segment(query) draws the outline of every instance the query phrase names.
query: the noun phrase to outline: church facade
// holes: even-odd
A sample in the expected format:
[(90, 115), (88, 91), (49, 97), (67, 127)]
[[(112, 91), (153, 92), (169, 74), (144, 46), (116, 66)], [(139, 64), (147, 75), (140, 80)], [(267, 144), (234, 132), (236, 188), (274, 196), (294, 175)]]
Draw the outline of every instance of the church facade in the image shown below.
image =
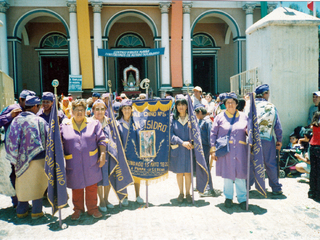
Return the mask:
[[(107, 0), (95, 1), (37, 0), (19, 1), (1, 0), (0, 5), (0, 20), (3, 24), (0, 28), (0, 69), (14, 79), (14, 86), (16, 95), (23, 89), (31, 89), (40, 95), (45, 91), (54, 91), (51, 85), (52, 79), (58, 79), (60, 84), (57, 92), (67, 94), (70, 90), (69, 76), (82, 76), (81, 95), (87, 96), (94, 92), (108, 92), (108, 79), (112, 81), (112, 90), (120, 93), (129, 89), (127, 84), (131, 84), (136, 92), (144, 91), (137, 84), (147, 77), (150, 81), (150, 89), (156, 96), (162, 96), (166, 90), (178, 92), (186, 91), (188, 86), (201, 86), (204, 92), (218, 93), (230, 90), (230, 77), (246, 70), (246, 39), (245, 30), (263, 16), (263, 10), (269, 12), (276, 8), (276, 4), (272, 2), (266, 3), (266, 6), (261, 6), (261, 2), (203, 1), (121, 1)], [(98, 55), (98, 49), (123, 50), (152, 50), (164, 47), (164, 55), (128, 57), (106, 57)]]

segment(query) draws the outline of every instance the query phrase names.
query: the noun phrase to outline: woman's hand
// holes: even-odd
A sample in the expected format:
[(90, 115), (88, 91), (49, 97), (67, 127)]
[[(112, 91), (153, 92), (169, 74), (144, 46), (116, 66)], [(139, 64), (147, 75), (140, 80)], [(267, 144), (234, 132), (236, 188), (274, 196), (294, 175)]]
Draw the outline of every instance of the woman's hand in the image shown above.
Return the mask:
[(211, 155), (211, 159), (215, 161), (217, 161), (218, 158), (217, 157), (215, 154), (215, 152), (212, 152)]
[(106, 159), (105, 152), (101, 152), (100, 156), (98, 161), (99, 165), (100, 168), (104, 166)]
[(190, 142), (186, 141), (185, 140), (182, 144), (182, 146), (188, 149), (189, 150), (193, 149), (192, 148), (192, 144)]

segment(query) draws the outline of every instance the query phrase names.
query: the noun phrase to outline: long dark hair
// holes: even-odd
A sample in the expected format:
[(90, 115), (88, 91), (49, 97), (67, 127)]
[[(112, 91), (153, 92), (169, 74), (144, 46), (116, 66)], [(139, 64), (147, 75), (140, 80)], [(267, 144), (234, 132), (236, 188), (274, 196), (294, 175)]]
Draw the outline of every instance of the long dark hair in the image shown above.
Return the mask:
[(212, 93), (211, 94), (210, 92), (206, 94), (209, 95), (212, 99), (213, 101), (214, 99), (214, 95), (213, 97)]
[(116, 120), (120, 120), (123, 116), (123, 112), (122, 111), (123, 107), (127, 106), (131, 107), (132, 110), (132, 106), (126, 105), (125, 106), (121, 106), (118, 111), (118, 117), (117, 115)]
[[(175, 103), (173, 118), (176, 120), (178, 120), (179, 116), (179, 111), (178, 113), (177, 108), (178, 104), (186, 105), (188, 108), (188, 104), (186, 99), (182, 98), (178, 99), (175, 101)], [(188, 113), (188, 109), (187, 107), (186, 113)]]
[(311, 124), (313, 126), (319, 127), (320, 113), (319, 111), (318, 111), (314, 113)]

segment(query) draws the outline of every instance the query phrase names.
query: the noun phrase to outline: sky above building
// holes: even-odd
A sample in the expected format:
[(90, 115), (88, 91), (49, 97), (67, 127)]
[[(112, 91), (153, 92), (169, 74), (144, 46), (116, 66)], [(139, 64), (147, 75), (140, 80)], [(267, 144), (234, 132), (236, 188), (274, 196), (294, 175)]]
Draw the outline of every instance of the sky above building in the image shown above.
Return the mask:
[[(282, 6), (284, 7), (288, 7), (292, 4), (297, 4), (303, 12), (309, 14), (309, 8), (308, 10), (307, 5), (308, 1), (282, 1)], [(316, 4), (316, 8), (319, 12), (320, 8), (320, 2), (315, 2)], [(279, 8), (280, 4), (280, 2), (278, 5)]]

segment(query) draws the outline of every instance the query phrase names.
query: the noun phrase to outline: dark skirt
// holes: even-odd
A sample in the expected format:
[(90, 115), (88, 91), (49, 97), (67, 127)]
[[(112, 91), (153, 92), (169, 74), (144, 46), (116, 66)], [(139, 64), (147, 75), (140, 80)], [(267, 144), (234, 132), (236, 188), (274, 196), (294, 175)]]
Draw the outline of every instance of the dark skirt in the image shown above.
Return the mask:
[(311, 167), (310, 174), (310, 180), (309, 182), (310, 188), (308, 193), (309, 197), (315, 199), (320, 200), (320, 146), (318, 145), (310, 145), (310, 163)]
[(175, 173), (191, 173), (191, 165), (190, 154), (190, 150), (189, 150), (181, 145), (179, 145), (178, 148), (172, 149), (171, 150), (170, 155), (169, 170)]

